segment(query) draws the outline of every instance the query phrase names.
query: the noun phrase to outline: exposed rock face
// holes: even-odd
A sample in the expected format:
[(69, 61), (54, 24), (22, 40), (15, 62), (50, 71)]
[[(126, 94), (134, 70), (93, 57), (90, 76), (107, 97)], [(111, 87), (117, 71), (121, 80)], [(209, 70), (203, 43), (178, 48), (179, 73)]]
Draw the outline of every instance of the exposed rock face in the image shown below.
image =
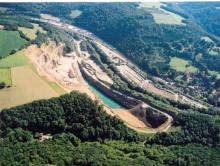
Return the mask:
[(167, 121), (168, 118), (164, 115), (155, 109), (151, 108), (153, 107), (146, 106), (148, 107), (143, 107), (143, 106), (141, 103), (140, 105), (131, 110), (131, 113), (136, 116), (141, 120), (146, 123), (149, 127), (156, 128), (160, 126)]
[(70, 88), (74, 85), (78, 84), (78, 81), (75, 75), (73, 68), (73, 63), (75, 63), (75, 60), (71, 57), (65, 57), (64, 54), (64, 50), (63, 52), (64, 45), (60, 43), (56, 44), (58, 43), (51, 41), (47, 44), (49, 45), (43, 44), (39, 49), (38, 47), (34, 45), (30, 46), (28, 50), (27, 51), (27, 55), (32, 59), (33, 63), (37, 65), (38, 67), (38, 71), (40, 71), (42, 76), (43, 75), (46, 77), (51, 80), (55, 80), (64, 87), (66, 88)]
[(95, 86), (103, 92), (108, 96), (114, 99), (118, 102), (125, 107), (130, 109), (131, 108), (135, 107), (136, 105), (140, 104), (140, 101), (133, 98), (127, 96), (119, 92), (112, 89), (108, 86), (106, 85), (102, 82), (97, 79), (88, 73), (86, 69), (80, 65), (80, 69), (84, 78), (89, 82)]
[(75, 78), (75, 75), (73, 71), (71, 70), (69, 70), (68, 74), (69, 78)]
[(145, 115), (146, 120), (150, 123), (153, 128), (157, 128), (158, 127), (162, 124), (167, 120), (167, 117), (164, 115), (156, 111), (151, 108), (149, 108), (145, 110), (146, 112), (146, 117)]
[(103, 92), (108, 96), (112, 98), (127, 108), (132, 109), (127, 111), (129, 111), (148, 126), (152, 128), (157, 128), (167, 121), (168, 118), (163, 114), (155, 109), (145, 104), (144, 104), (140, 101), (131, 97), (127, 96), (126, 95), (112, 89), (108, 86), (95, 77), (88, 71), (84, 67), (80, 65), (80, 69), (85, 79)]

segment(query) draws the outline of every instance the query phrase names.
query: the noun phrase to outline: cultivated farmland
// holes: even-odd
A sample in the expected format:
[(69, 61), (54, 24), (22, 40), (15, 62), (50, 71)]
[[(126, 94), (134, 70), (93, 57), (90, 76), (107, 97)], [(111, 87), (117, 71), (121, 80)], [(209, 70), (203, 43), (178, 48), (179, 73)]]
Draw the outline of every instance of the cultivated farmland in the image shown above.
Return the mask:
[(15, 67), (11, 69), (12, 81), (12, 87), (10, 88), (6, 88), (2, 90), (0, 90), (0, 109), (12, 107), (17, 105), (24, 104), (30, 102), (34, 100), (51, 98), (52, 97), (58, 96), (58, 94), (45, 82), (35, 73), (33, 71), (29, 66), (21, 66), (19, 67)]
[(11, 51), (13, 50), (17, 50), (23, 46), (27, 41), (24, 39), (22, 39), (17, 31), (10, 31), (0, 30), (0, 57), (10, 54)]
[(48, 98), (62, 94), (66, 93), (65, 92), (57, 83), (50, 81), (45, 78), (40, 76), (37, 72), (35, 68), (31, 63), (26, 55), (26, 49), (22, 49), (24, 50), (19, 51), (12, 55), (10, 55), (0, 60), (0, 82), (2, 82), (6, 83), (6, 86), (12, 86), (9, 88), (5, 88), (0, 90), (0, 110), (4, 108), (8, 108), (9, 107), (18, 105), (33, 101), (34, 100)]

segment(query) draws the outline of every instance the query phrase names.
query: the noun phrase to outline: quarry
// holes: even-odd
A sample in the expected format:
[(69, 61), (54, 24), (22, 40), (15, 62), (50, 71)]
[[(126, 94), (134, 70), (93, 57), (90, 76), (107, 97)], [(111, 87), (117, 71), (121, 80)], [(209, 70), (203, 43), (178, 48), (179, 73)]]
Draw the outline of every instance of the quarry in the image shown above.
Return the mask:
[[(92, 99), (97, 100), (104, 105), (106, 112), (111, 115), (119, 118), (124, 121), (125, 124), (134, 129), (143, 132), (150, 133), (154, 133), (160, 131), (166, 131), (171, 125), (172, 121), (172, 117), (158, 110), (151, 107), (145, 103), (141, 101), (126, 95), (111, 88), (114, 83), (114, 81), (91, 59), (91, 55), (86, 51), (82, 51), (80, 48), (80, 44), (84, 39), (78, 41), (74, 39), (72, 44), (75, 46), (75, 50), (72, 52), (67, 54), (63, 52), (64, 44), (51, 41), (47, 44), (43, 44), (40, 48), (35, 45), (29, 46), (26, 50), (26, 54), (31, 61), (34, 65), (39, 75), (49, 80), (54, 81), (58, 84), (64, 89), (68, 92), (75, 90), (79, 90), (89, 95)], [(105, 104), (91, 88), (90, 86), (93, 86), (103, 92), (106, 96), (122, 106), (121, 108), (111, 108), (111, 105)], [(134, 76), (134, 81), (141, 84), (143, 80), (142, 76), (135, 72)], [(118, 62), (123, 65), (124, 60), (117, 56), (112, 59)], [(129, 68), (131, 73), (134, 71)], [(130, 76), (129, 73), (125, 76)]]
[[(75, 90), (79, 90), (89, 95), (92, 99), (97, 100), (104, 105), (106, 112), (111, 115), (119, 118), (124, 121), (125, 124), (134, 129), (142, 132), (153, 133), (158, 132), (167, 131), (171, 125), (173, 120), (171, 116), (151, 106), (146, 103), (111, 88), (114, 82), (109, 76), (91, 57), (90, 52), (80, 49), (80, 44), (83, 40), (87, 41), (91, 41), (96, 44), (98, 48), (104, 52), (116, 65), (117, 69), (123, 78), (150, 92), (166, 98), (170, 100), (186, 102), (190, 104), (187, 97), (183, 97), (171, 91), (157, 87), (131, 62), (115, 49), (105, 43), (89, 32), (69, 24), (64, 23), (59, 20), (53, 18), (47, 17), (48, 18), (38, 19), (38, 21), (47, 22), (67, 31), (75, 33), (80, 36), (80, 40), (73, 39), (72, 43), (75, 47), (75, 49), (72, 53), (65, 54), (63, 50), (64, 46), (62, 43), (57, 43), (50, 41), (48, 45), (43, 45), (39, 48), (35, 46), (30, 47), (27, 54), (36, 67), (39, 74), (50, 80), (56, 81), (63, 88), (68, 92)], [(92, 90), (90, 86), (95, 87), (105, 95), (121, 105), (121, 108), (112, 108), (101, 100), (96, 93)]]

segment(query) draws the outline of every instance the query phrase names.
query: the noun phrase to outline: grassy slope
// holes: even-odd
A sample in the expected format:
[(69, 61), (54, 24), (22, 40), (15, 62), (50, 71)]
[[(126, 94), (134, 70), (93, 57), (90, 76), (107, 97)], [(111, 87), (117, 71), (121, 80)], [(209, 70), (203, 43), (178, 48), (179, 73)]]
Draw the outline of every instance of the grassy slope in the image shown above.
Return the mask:
[(32, 40), (36, 39), (37, 35), (36, 34), (38, 31), (42, 33), (46, 33), (47, 32), (43, 30), (42, 27), (41, 27), (37, 24), (32, 24), (34, 28), (32, 29), (23, 27), (19, 27), (18, 29), (23, 32), (26, 36), (27, 37)]
[(13, 67), (22, 66), (28, 64), (28, 60), (29, 61), (27, 57), (24, 54), (24, 50), (20, 50), (22, 51), (19, 51), (12, 55), (10, 55), (5, 58), (0, 60), (0, 68), (9, 68)]
[(7, 55), (13, 50), (17, 50), (25, 44), (26, 44), (26, 40), (22, 39), (19, 34), (18, 32), (14, 31), (10, 31), (0, 30), (0, 57), (3, 56)]
[(173, 57), (170, 62), (170, 67), (175, 70), (179, 72), (185, 72), (187, 69), (188, 71), (193, 73), (197, 71), (197, 68), (192, 66), (187, 67), (188, 64), (189, 66), (189, 62), (183, 59), (175, 57)]
[(72, 10), (70, 14), (70, 17), (74, 19), (75, 18), (81, 15), (82, 12), (79, 10)]

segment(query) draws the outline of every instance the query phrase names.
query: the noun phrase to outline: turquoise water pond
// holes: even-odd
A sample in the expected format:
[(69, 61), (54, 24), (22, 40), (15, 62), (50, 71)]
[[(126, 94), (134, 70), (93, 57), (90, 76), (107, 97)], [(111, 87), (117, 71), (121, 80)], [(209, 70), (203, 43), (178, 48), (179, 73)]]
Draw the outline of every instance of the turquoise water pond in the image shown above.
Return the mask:
[(119, 104), (119, 103), (107, 96), (101, 91), (91, 84), (89, 84), (89, 85), (91, 89), (104, 103), (108, 106), (113, 109), (118, 108), (123, 108), (123, 106)]

